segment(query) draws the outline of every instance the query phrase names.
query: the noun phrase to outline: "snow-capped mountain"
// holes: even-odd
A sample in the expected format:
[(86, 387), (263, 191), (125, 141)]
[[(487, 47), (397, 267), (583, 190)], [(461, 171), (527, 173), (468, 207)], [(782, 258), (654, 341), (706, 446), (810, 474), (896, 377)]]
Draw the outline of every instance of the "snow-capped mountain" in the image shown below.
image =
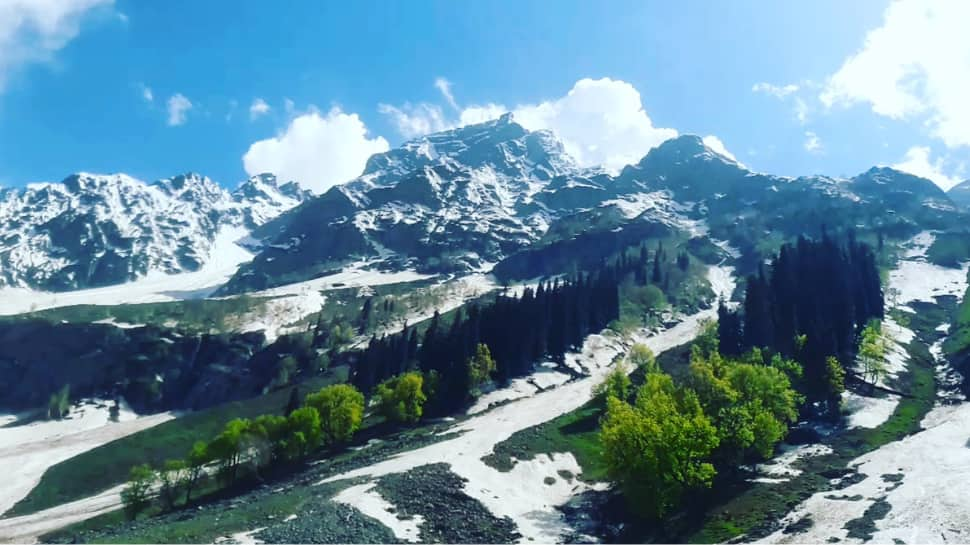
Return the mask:
[(278, 185), (273, 175), (259, 175), (244, 181), (232, 194), (205, 177), (195, 174), (181, 175), (149, 184), (123, 174), (104, 175), (77, 173), (58, 183), (32, 184), (22, 189), (4, 189), (0, 194), (0, 285), (58, 291), (122, 283), (145, 275), (150, 272), (175, 273), (198, 270), (207, 260), (215, 237), (223, 227), (254, 228), (304, 200), (308, 195), (293, 184)]
[(963, 216), (949, 198), (930, 181), (886, 168), (875, 168), (848, 180), (818, 176), (794, 178), (753, 173), (738, 162), (707, 147), (699, 137), (687, 135), (668, 140), (615, 176), (601, 170), (579, 168), (550, 132), (524, 130), (508, 114), (496, 120), (426, 136), (370, 158), (361, 177), (326, 192), (253, 232), (264, 244), (259, 254), (238, 272), (223, 290), (228, 293), (258, 289), (316, 277), (357, 258), (379, 259), (388, 268), (410, 267), (429, 272), (467, 271), (483, 268), (529, 249), (561, 244), (587, 231), (620, 229), (625, 222), (647, 221), (696, 236), (709, 233), (738, 247), (754, 248), (769, 232), (785, 238), (823, 228), (878, 230), (897, 235), (917, 228), (946, 228)]

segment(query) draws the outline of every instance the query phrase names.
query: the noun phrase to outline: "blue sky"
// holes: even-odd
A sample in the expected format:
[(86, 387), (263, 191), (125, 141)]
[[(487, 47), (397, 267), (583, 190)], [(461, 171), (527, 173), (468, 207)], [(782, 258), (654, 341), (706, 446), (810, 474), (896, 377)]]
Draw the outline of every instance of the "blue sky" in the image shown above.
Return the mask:
[(887, 0), (788, 2), (753, 1), (467, 2), (168, 1), (52, 0), (42, 5), (25, 0), (0, 0), (0, 183), (9, 186), (60, 179), (73, 171), (124, 172), (148, 181), (192, 170), (232, 187), (252, 171), (270, 168), (318, 190), (358, 174), (366, 156), (418, 134), (511, 110), (530, 128), (547, 128), (559, 133), (584, 163), (614, 166), (639, 157), (664, 138), (680, 132), (714, 136), (739, 160), (755, 170), (787, 175), (812, 174), (853, 175), (875, 164), (897, 164), (946, 184), (969, 176), (970, 112), (957, 98), (970, 81), (970, 42), (955, 21), (966, 20), (966, 2), (943, 3), (931, 10), (910, 0), (892, 4)]

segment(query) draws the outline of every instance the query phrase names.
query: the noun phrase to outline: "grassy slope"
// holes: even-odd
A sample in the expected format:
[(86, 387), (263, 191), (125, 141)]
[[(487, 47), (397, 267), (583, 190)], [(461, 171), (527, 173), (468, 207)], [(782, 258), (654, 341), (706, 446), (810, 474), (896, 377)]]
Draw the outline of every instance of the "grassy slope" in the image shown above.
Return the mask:
[[(210, 439), (220, 431), (226, 422), (234, 418), (251, 418), (262, 414), (283, 412), (290, 395), (291, 388), (287, 387), (252, 399), (233, 402), (190, 414), (103, 445), (57, 464), (48, 469), (37, 486), (22, 500), (15, 505), (5, 516), (24, 515), (67, 502), (90, 496), (124, 482), (132, 466), (142, 463), (157, 465), (167, 459), (184, 457), (195, 441)], [(300, 385), (300, 391), (304, 394), (328, 384), (345, 381), (347, 368), (337, 368), (323, 376), (312, 379)]]

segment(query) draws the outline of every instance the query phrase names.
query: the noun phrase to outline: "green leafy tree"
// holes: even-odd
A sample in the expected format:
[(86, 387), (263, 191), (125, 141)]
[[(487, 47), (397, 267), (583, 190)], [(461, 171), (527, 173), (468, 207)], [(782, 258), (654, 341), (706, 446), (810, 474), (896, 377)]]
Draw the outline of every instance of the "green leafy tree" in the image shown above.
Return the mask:
[(631, 348), (627, 357), (630, 363), (636, 368), (641, 369), (648, 373), (659, 372), (660, 370), (655, 357), (651, 349), (643, 343), (636, 343)]
[(185, 488), (185, 502), (187, 506), (191, 501), (191, 494), (194, 489), (205, 473), (205, 465), (209, 463), (212, 459), (206, 443), (202, 441), (196, 441), (186, 457), (187, 473), (187, 480)]
[(831, 411), (835, 412), (841, 401), (842, 394), (845, 390), (845, 378), (846, 374), (844, 369), (840, 362), (835, 357), (830, 356), (826, 358), (825, 367), (825, 382), (827, 390), (827, 396)]
[(869, 321), (861, 333), (861, 337), (858, 356), (863, 368), (863, 379), (875, 384), (886, 372), (885, 358), (889, 346), (882, 331), (881, 322), (874, 319)]
[(247, 435), (250, 431), (251, 424), (249, 420), (236, 418), (228, 422), (221, 433), (208, 445), (208, 451), (214, 460), (219, 462), (224, 476), (232, 483), (236, 479)]
[(796, 420), (798, 406), (802, 400), (792, 387), (784, 368), (792, 369), (793, 362), (779, 363), (779, 367), (763, 365), (760, 352), (751, 352), (738, 360), (726, 359), (716, 352), (704, 357), (699, 349), (692, 354), (688, 384), (696, 393), (705, 413), (711, 418), (717, 428), (719, 440), (718, 457), (732, 463), (738, 462), (750, 454), (766, 457), (770, 456), (775, 446), (787, 433), (788, 424)]
[(307, 406), (295, 410), (287, 419), (288, 436), (285, 445), (290, 458), (303, 458), (320, 446), (321, 438), (321, 418), (317, 409), (311, 406)]
[(151, 492), (156, 480), (155, 472), (146, 464), (133, 466), (129, 473), (129, 478), (127, 483), (121, 493), (121, 498), (125, 512), (129, 519), (134, 519), (140, 513), (146, 509), (150, 503)]
[(606, 376), (603, 381), (595, 386), (593, 390), (594, 397), (598, 398), (605, 404), (608, 399), (612, 397), (620, 400), (625, 401), (629, 398), (632, 382), (628, 375), (629, 370), (624, 362), (620, 361), (616, 365)]
[(423, 375), (419, 372), (410, 372), (390, 378), (377, 386), (375, 393), (378, 399), (378, 407), (381, 414), (390, 421), (402, 423), (417, 423), (423, 414), (423, 406), (427, 398), (423, 390)]
[(705, 415), (695, 394), (689, 390), (675, 388), (671, 376), (661, 373), (652, 373), (647, 375), (645, 384), (639, 389), (635, 404), (631, 405), (614, 397), (607, 400), (607, 414), (603, 421), (600, 438), (610, 476), (620, 486), (631, 505), (647, 516), (660, 518), (679, 502), (685, 492), (694, 487), (709, 487), (716, 472), (712, 464), (705, 460), (718, 445), (717, 431)]
[(61, 419), (68, 413), (70, 406), (70, 385), (66, 384), (50, 397), (48, 407), (48, 419)]
[(188, 482), (189, 470), (187, 462), (183, 460), (170, 459), (165, 461), (162, 468), (157, 473), (157, 477), (159, 484), (159, 496), (163, 503), (165, 508), (169, 510), (173, 509), (177, 501), (180, 497)]
[(316, 409), (319, 415), (323, 443), (328, 445), (338, 443), (344, 443), (350, 440), (355, 432), (360, 428), (363, 418), (365, 403), (363, 394), (351, 385), (345, 384), (340, 384), (324, 387), (319, 391), (307, 396), (305, 404)]
[(476, 347), (476, 351), (474, 356), (468, 360), (467, 364), (469, 369), (469, 373), (470, 391), (476, 391), (479, 386), (489, 380), (496, 369), (496, 363), (492, 356), (488, 346), (480, 342)]
[[(289, 457), (290, 449), (288, 444), (289, 436), (289, 427), (288, 418), (280, 415), (261, 415), (253, 420), (249, 433), (259, 439), (257, 449), (260, 459), (259, 465), (282, 461)], [(287, 412), (291, 416), (299, 407)]]

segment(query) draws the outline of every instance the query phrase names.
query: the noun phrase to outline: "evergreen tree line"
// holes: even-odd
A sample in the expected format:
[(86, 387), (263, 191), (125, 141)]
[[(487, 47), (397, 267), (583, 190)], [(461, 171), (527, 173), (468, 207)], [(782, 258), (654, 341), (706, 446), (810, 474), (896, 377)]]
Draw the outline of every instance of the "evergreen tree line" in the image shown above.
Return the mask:
[(803, 390), (810, 400), (827, 398), (827, 383), (831, 370), (826, 358), (835, 356), (844, 366), (854, 358), (859, 335), (870, 319), (881, 319), (884, 314), (884, 301), (875, 255), (869, 245), (856, 241), (851, 232), (843, 244), (824, 233), (819, 241), (800, 237), (795, 244), (785, 244), (771, 262), (769, 273), (762, 265), (757, 273), (748, 277), (744, 302), (739, 312), (730, 312), (722, 303), (719, 309), (719, 332), (721, 351), (726, 355), (737, 356), (753, 348), (763, 348), (798, 360), (804, 367)]
[[(623, 253), (589, 273), (579, 272), (568, 279), (541, 282), (535, 289), (525, 288), (520, 296), (500, 295), (490, 304), (472, 304), (465, 310), (459, 309), (450, 324), (444, 324), (440, 314), (435, 313), (422, 336), (414, 326), (407, 326), (399, 333), (378, 338), (372, 337), (367, 348), (356, 354), (352, 379), (354, 386), (368, 393), (380, 382), (410, 370), (420, 370), (434, 391), (425, 413), (441, 415), (453, 412), (467, 402), (478, 378), (471, 376), (474, 367), (468, 364), (474, 360), (479, 345), (486, 345), (496, 364), (490, 378), (500, 383), (529, 373), (536, 362), (546, 358), (561, 363), (567, 351), (578, 348), (587, 335), (600, 331), (620, 316), (619, 286), (624, 280), (632, 278), (637, 285), (662, 284), (669, 274), (666, 251), (660, 243), (652, 253), (645, 244)], [(688, 254), (681, 252), (676, 257), (676, 266), (686, 270), (689, 263)]]

